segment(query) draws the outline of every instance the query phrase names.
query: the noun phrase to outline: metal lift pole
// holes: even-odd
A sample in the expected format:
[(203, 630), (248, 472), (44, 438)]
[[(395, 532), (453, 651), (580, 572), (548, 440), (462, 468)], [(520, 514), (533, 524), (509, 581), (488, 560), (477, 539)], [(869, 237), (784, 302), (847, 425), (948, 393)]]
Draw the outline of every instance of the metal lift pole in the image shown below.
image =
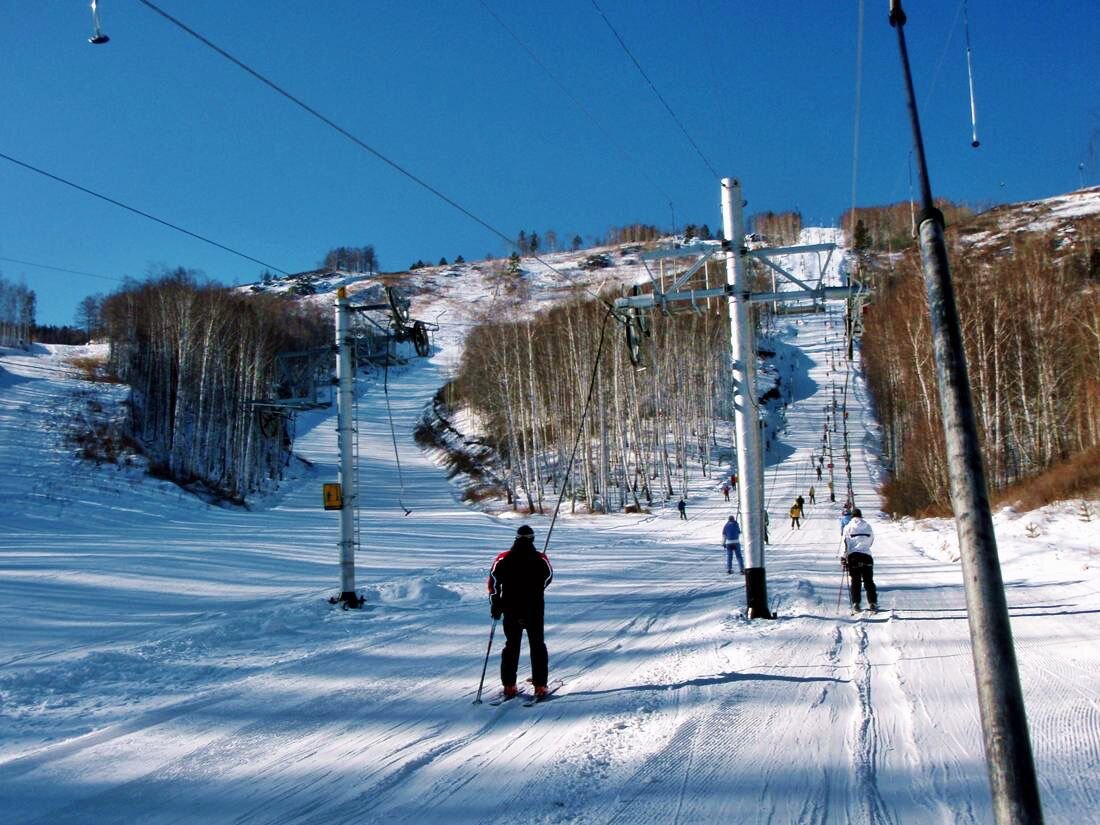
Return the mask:
[(743, 198), (739, 181), (725, 177), (721, 182), (723, 233), (729, 247), (726, 253), (727, 285), (730, 289), (731, 309), (730, 313), (735, 425), (739, 482), (738, 489), (739, 501), (744, 520), (742, 539), (746, 561), (746, 597), (749, 618), (773, 618), (768, 603), (764, 555), (764, 540), (763, 467), (760, 430), (755, 397), (756, 392), (755, 337), (749, 309), (750, 293), (744, 262)]
[(337, 350), (336, 371), (337, 389), (337, 428), (340, 463), (340, 478), (342, 493), (342, 505), (340, 509), (340, 537), (339, 548), (341, 593), (338, 600), (346, 607), (360, 607), (361, 603), (355, 589), (354, 530), (354, 517), (357, 494), (355, 482), (353, 449), (354, 429), (353, 410), (354, 380), (352, 358), (353, 343), (350, 332), (350, 309), (345, 286), (337, 290), (335, 325), (335, 342)]
[(904, 33), (905, 16), (899, 0), (890, 0), (890, 22), (897, 32), (919, 176), (922, 208), (919, 220), (919, 240), (933, 336), (933, 348), (947, 450), (950, 491), (959, 541), (979, 703), (995, 820), (1000, 825), (1035, 825), (1042, 822), (1041, 804), (993, 526), (960, 326), (943, 233), (944, 219), (933, 203)]

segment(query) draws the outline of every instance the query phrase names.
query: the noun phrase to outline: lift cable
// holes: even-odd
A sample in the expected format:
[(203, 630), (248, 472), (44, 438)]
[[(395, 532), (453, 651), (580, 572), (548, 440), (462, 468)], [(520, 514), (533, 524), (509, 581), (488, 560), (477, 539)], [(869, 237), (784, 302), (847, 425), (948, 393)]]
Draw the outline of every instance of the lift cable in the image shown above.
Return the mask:
[(604, 344), (608, 319), (614, 314), (613, 309), (609, 306), (600, 327), (600, 337), (592, 368), (586, 400), (578, 426), (577, 434), (558, 498), (544, 542), (543, 553), (548, 548), (550, 537), (555, 525), (570, 477), (581, 438), (584, 433), (584, 423), (588, 414), (595, 386)]
[(591, 0), (592, 4), (641, 75), (646, 81), (650, 88), (672, 118), (692, 147), (709, 170), (716, 179), (721, 177), (687, 130), (680, 119), (659, 91), (640, 63), (602, 9), (596, 0)]
[(636, 168), (657, 192), (663, 197), (670, 207), (674, 208), (673, 199), (652, 177), (645, 166), (620, 143), (616, 142), (595, 116), (570, 90), (567, 85), (554, 74), (549, 67), (528, 44), (524, 42), (514, 30), (491, 8), (485, 0), (479, 0), (482, 7), (516, 42), (545, 73), (569, 100), (589, 119), (610, 145), (614, 146), (631, 165)]
[(63, 273), (91, 277), (118, 283), (124, 282), (126, 279), (83, 271), (75, 270), (49, 265), (4, 256), (0, 256), (0, 261), (4, 261), (42, 269), (51, 270)]
[(226, 245), (172, 223), (66, 179), (34, 166), (4, 153), (0, 152), (0, 157), (14, 164), (90, 195), (191, 237), (258, 264), (266, 268), (285, 275), (290, 275), (287, 271), (246, 254)]
[(851, 239), (854, 240), (855, 234), (858, 170), (861, 105), (864, 28), (864, 0), (859, 0), (856, 60), (855, 75), (855, 90), (852, 167), (850, 227)]
[[(195, 30), (163, 10), (150, 0), (136, 0), (241, 69), (281, 96), (288, 100), (397, 172), (432, 194), (514, 248), (518, 248), (517, 242), (488, 222), (444, 193), (440, 190), (366, 142), (255, 69), (217, 45)], [(536, 255), (530, 255), (536, 260), (563, 278), (575, 284), (576, 280)], [(586, 287), (587, 292), (601, 302), (610, 307), (610, 303)]]
[(393, 445), (400, 490), (398, 498), (398, 503), (406, 517), (412, 512), (405, 504), (403, 500), (405, 490), (393, 417), (388, 388), (389, 359), (388, 354), (384, 365), (384, 380), (383, 387), (389, 423)]

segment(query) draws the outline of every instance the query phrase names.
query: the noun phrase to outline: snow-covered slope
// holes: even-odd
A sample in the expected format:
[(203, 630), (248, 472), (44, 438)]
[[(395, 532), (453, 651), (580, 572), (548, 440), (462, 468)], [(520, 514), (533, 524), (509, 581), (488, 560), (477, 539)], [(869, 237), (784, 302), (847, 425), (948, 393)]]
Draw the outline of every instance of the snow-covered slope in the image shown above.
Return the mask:
[[(469, 318), (495, 299), (492, 285), (468, 272), (414, 298), (413, 315), (441, 323), (433, 358), (413, 362), (389, 384), (404, 473), (397, 475), (381, 388), (369, 385), (360, 404), (362, 516), (358, 576), (368, 604), (361, 612), (333, 609), (324, 599), (338, 588), (336, 515), (321, 509), (320, 483), (336, 478), (334, 417), (327, 410), (300, 417), (298, 449), (315, 469), (288, 482), (279, 497), (252, 511), (212, 507), (133, 470), (75, 464), (58, 428), (59, 414), (100, 391), (66, 371), (63, 350), (0, 354), (0, 803), (4, 822), (517, 822), (991, 822), (964, 603), (950, 522), (890, 522), (875, 510), (877, 430), (861, 384), (840, 356), (840, 318), (829, 313), (790, 320), (776, 332), (776, 366), (790, 392), (766, 473), (771, 532), (766, 569), (777, 621), (745, 620), (743, 582), (725, 574), (719, 531), (730, 510), (715, 479), (697, 479), (683, 523), (671, 505), (646, 516), (561, 517), (549, 548), (557, 576), (546, 600), (551, 676), (565, 681), (556, 699), (535, 707), (472, 705), (491, 627), (483, 585), (491, 557), (510, 543), (519, 519), (489, 516), (461, 504), (443, 472), (413, 446), (410, 433), (424, 404), (450, 374)], [(1031, 514), (998, 513), (998, 534), (1048, 822), (1084, 823), (1100, 808), (1100, 591), (1097, 576), (1098, 531), (1077, 502)], [(874, 528), (881, 615), (855, 619), (839, 611), (838, 509), (820, 483), (801, 530), (782, 517), (792, 499), (815, 482), (809, 456), (819, 451), (833, 384), (846, 380), (856, 496)], [(488, 667), (487, 690), (495, 693), (499, 632)], [(540, 545), (549, 519), (531, 517)]]

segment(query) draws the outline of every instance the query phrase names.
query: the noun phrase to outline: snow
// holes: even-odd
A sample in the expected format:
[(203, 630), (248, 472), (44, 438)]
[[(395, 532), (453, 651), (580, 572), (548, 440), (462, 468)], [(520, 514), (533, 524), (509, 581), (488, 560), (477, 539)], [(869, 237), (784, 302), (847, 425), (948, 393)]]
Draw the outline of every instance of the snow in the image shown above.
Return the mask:
[(1014, 205), (1000, 213), (996, 233), (981, 233), (970, 236), (967, 241), (978, 247), (985, 246), (994, 241), (1003, 242), (1015, 232), (1042, 233), (1052, 233), (1063, 236), (1074, 231), (1073, 223), (1078, 219), (1100, 216), (1100, 187), (1091, 187), (1049, 198)]
[[(6, 824), (66, 819), (81, 822), (677, 822), (815, 823), (992, 822), (954, 526), (949, 520), (892, 521), (876, 510), (877, 428), (859, 376), (848, 375), (855, 492), (877, 536), (874, 548), (882, 614), (857, 619), (838, 609), (838, 510), (820, 482), (802, 529), (793, 531), (783, 513), (812, 482), (810, 454), (820, 448), (823, 411), (848, 368), (839, 355), (840, 318), (830, 313), (780, 321), (771, 365), (792, 393), (785, 415), (775, 410), (765, 496), (772, 516), (766, 575), (777, 621), (745, 619), (743, 582), (725, 574), (719, 531), (733, 505), (723, 502), (718, 478), (695, 478), (684, 523), (671, 500), (647, 516), (560, 516), (548, 548), (557, 574), (546, 600), (551, 677), (565, 680), (556, 698), (537, 707), (473, 705), (491, 624), (483, 585), (489, 563), (526, 521), (542, 544), (550, 518), (491, 515), (460, 503), (458, 484), (412, 443), (411, 431), (424, 405), (453, 370), (471, 316), (499, 298), (480, 269), (452, 266), (413, 301), (413, 316), (442, 322), (433, 355), (389, 376), (403, 474), (397, 475), (380, 384), (368, 380), (360, 406), (361, 541), (356, 570), (366, 608), (341, 611), (325, 601), (338, 590), (337, 515), (321, 509), (320, 484), (336, 478), (335, 419), (331, 409), (300, 415), (296, 448), (305, 459), (276, 496), (245, 509), (214, 507), (133, 467), (81, 463), (64, 438), (66, 418), (85, 412), (89, 397), (117, 403), (121, 388), (82, 381), (63, 347), (0, 351), (0, 807)], [(1100, 673), (1097, 503), (1076, 501), (1030, 513), (998, 512), (995, 521), (1045, 810), (1050, 823), (1088, 821), (1100, 807)], [(552, 271), (525, 263), (532, 293), (575, 290)], [(488, 696), (496, 693), (499, 629), (485, 682)], [(585, 275), (629, 282), (639, 267)], [(793, 274), (816, 279), (816, 265), (789, 261)], [(821, 230), (804, 235), (804, 243), (832, 238)]]

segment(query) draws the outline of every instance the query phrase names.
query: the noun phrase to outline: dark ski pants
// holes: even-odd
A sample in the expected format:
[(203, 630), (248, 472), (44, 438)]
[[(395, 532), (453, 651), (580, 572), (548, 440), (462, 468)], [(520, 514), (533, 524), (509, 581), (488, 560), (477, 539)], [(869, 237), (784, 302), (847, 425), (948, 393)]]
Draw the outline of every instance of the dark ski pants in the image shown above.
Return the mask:
[(725, 544), (726, 551), (727, 573), (732, 573), (732, 562), (735, 554), (740, 571), (744, 573), (744, 565), (742, 553), (739, 542)]
[(516, 685), (518, 667), (523, 633), (526, 629), (531, 661), (532, 673), (532, 681), (534, 685), (546, 685), (548, 680), (548, 653), (544, 640), (542, 611), (538, 613), (522, 616), (505, 613), (503, 620), (503, 627), (506, 639), (506, 643), (501, 655), (500, 673), (502, 686)]
[(873, 558), (865, 553), (853, 552), (848, 555), (848, 570), (850, 577), (850, 589), (851, 603), (855, 605), (861, 603), (861, 584), (866, 590), (866, 594), (870, 604), (877, 604), (877, 592), (873, 577)]

